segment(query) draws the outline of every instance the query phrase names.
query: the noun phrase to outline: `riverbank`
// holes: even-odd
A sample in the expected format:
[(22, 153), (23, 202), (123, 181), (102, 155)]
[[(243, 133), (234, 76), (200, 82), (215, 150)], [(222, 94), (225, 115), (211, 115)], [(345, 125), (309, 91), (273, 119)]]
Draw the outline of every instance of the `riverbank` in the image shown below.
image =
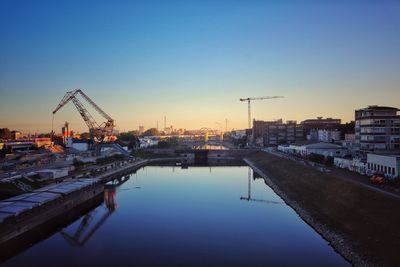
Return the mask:
[(170, 160), (177, 160), (181, 158), (160, 158), (158, 159), (146, 159), (140, 160), (115, 162), (106, 166), (100, 166), (92, 171), (97, 174), (94, 178), (89, 176), (80, 179), (74, 178), (65, 179), (63, 182), (50, 185), (10, 198), (0, 201), (0, 245), (6, 242), (14, 239), (58, 216), (70, 212), (77, 206), (82, 204), (94, 197), (104, 192), (104, 184), (127, 175), (148, 164), (154, 162), (162, 162)]
[(7, 260), (30, 248), (32, 245), (37, 243), (48, 238), (52, 235), (58, 232), (62, 229), (66, 227), (78, 219), (85, 214), (89, 212), (97, 207), (103, 203), (104, 199), (103, 193), (96, 196), (72, 209), (68, 212), (65, 212), (55, 217), (48, 220), (44, 223), (22, 234), (17, 237), (6, 242), (0, 243), (0, 251), (3, 253), (0, 253), (0, 265)]
[(35, 228), (60, 215), (65, 214), (89, 200), (103, 193), (104, 189), (102, 182), (98, 179), (89, 178), (87, 179), (78, 179), (73, 181), (65, 182), (41, 188), (30, 193), (20, 195), (0, 202), (0, 244), (4, 243), (26, 233)]
[(328, 173), (322, 173), (308, 166), (263, 152), (259, 152), (247, 158), (247, 163), (263, 176), (267, 184), (277, 193), (301, 216), (304, 221), (310, 225), (320, 234), (344, 257), (355, 266), (400, 266), (400, 257), (398, 253), (398, 247), (400, 247), (400, 199), (380, 193), (347, 181)]

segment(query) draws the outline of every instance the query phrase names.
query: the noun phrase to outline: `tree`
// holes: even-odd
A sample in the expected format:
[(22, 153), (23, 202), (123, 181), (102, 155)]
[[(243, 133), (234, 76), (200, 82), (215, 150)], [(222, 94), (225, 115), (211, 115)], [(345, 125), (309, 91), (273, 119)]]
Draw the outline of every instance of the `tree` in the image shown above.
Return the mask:
[(314, 153), (312, 153), (308, 155), (308, 159), (311, 161), (322, 164), (325, 162), (325, 157), (322, 155)]
[(342, 139), (344, 139), (346, 133), (347, 134), (354, 134), (355, 132), (355, 123), (356, 122), (352, 121), (351, 122), (343, 124), (340, 125), (339, 130), (340, 130)]
[(232, 139), (232, 143), (236, 146), (239, 147), (243, 148), (241, 147), (246, 147), (248, 140), (247, 141), (247, 136), (244, 136), (238, 139)]
[(4, 139), (7, 140), (12, 138), (11, 133), (11, 131), (7, 128), (0, 128), (0, 139)]
[(39, 134), (38, 137), (41, 138), (51, 138), (51, 135), (53, 134), (49, 133), (41, 133), (43, 134)]
[(11, 147), (2, 147), (4, 148), (0, 150), (0, 158), (4, 158), (6, 154), (12, 153), (11, 152)]
[(73, 160), (73, 164), (75, 168), (80, 168), (80, 167), (85, 165), (85, 163), (75, 158)]
[(168, 138), (164, 140), (159, 141), (158, 144), (158, 148), (167, 148), (174, 147), (178, 146), (179, 143), (178, 138), (174, 137), (170, 138)]
[(90, 139), (90, 134), (87, 132), (83, 132), (85, 133), (81, 133), (80, 136), (81, 139)]
[(132, 149), (136, 148), (139, 144), (139, 140), (136, 132), (132, 131), (128, 132), (122, 133), (118, 136), (117, 143), (118, 143), (123, 146), (128, 146), (128, 149)]
[(139, 132), (140, 131), (134, 130), (132, 131), (128, 131), (128, 133), (136, 137), (138, 137), (140, 135)]
[(340, 130), (343, 134), (347, 133), (351, 133), (351, 134), (355, 132), (355, 123), (356, 122), (352, 121), (351, 122), (343, 124), (340, 125)]
[(141, 135), (146, 136), (158, 136), (160, 135), (159, 131), (155, 128), (151, 128), (147, 130)]

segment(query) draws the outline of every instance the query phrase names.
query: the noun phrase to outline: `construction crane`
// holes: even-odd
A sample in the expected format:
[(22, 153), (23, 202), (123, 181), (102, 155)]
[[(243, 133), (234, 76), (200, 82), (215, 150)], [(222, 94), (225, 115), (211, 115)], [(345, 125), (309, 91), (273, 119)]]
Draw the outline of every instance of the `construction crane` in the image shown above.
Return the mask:
[(242, 102), (247, 101), (248, 103), (248, 127), (249, 129), (252, 128), (251, 125), (251, 101), (256, 100), (264, 100), (268, 99), (283, 98), (283, 96), (267, 96), (265, 97), (256, 97), (250, 98), (252, 97), (246, 98), (240, 98), (240, 102), (241, 100)]
[[(111, 140), (112, 135), (114, 127), (114, 120), (107, 114), (96, 104), (80, 89), (78, 89), (71, 91), (67, 92), (59, 104), (53, 112), (53, 115), (70, 101), (72, 101), (87, 125), (88, 126), (91, 139), (97, 142), (101, 143), (106, 142)], [(88, 111), (77, 97), (79, 94), (103, 117), (108, 121), (98, 124), (93, 117)]]

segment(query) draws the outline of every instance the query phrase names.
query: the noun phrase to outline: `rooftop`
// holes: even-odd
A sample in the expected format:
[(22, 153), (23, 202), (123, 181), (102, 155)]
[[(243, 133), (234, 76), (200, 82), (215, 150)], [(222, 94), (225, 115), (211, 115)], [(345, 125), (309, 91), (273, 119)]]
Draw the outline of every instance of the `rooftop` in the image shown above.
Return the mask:
[(359, 109), (355, 111), (359, 111), (376, 110), (385, 110), (396, 111), (400, 111), (400, 109), (399, 109), (395, 107), (382, 106), (374, 105), (369, 105), (368, 107)]
[(341, 145), (330, 143), (318, 142), (320, 143), (317, 143), (305, 145), (306, 148), (311, 149), (344, 149)]

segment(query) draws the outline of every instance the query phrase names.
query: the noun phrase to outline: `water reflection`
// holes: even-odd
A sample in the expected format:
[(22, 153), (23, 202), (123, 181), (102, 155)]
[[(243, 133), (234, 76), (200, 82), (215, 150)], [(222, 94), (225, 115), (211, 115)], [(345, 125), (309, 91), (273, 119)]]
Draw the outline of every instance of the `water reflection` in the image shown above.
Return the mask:
[[(0, 263), (22, 252), (34, 244), (46, 239), (55, 233), (58, 232), (69, 245), (79, 247), (84, 246), (96, 232), (107, 220), (118, 207), (117, 198), (117, 188), (129, 180), (130, 176), (119, 177), (104, 186), (104, 193), (80, 205), (73, 210), (66, 213), (45, 223), (34, 229), (10, 241), (0, 244)], [(74, 233), (68, 233), (67, 228), (79, 222), (79, 226)]]
[[(187, 169), (169, 166), (164, 167), (150, 166), (138, 171), (133, 178), (124, 177), (107, 185), (100, 203), (64, 224), (58, 225), (62, 230), (57, 234), (45, 235), (33, 242), (42, 241), (23, 251), (19, 248), (19, 255), (5, 262), (5, 266), (49, 266), (224, 266), (346, 266), (347, 264), (318, 234), (305, 223), (264, 183), (263, 179), (256, 179), (256, 174), (248, 167), (188, 167)], [(140, 177), (140, 190), (134, 190), (139, 184)], [(266, 205), (261, 203), (276, 204), (278, 205)], [(247, 189), (247, 195), (242, 195)]]
[[(261, 199), (253, 198), (251, 195), (251, 177), (252, 177), (251, 173), (255, 174), (255, 172), (250, 168), (248, 168), (248, 185), (247, 196), (241, 196), (240, 199), (243, 200), (258, 202), (261, 202), (271, 204), (285, 204), (284, 202), (280, 201), (276, 201)], [(255, 175), (253, 175), (253, 180), (256, 180)]]
[[(4, 243), (0, 243), (0, 264), (15, 256), (24, 252), (24, 251), (29, 249), (36, 244), (41, 242), (53, 236), (57, 233), (60, 229), (68, 227), (73, 224), (83, 216), (81, 215), (90, 214), (91, 213), (103, 204), (104, 196), (101, 194), (92, 199), (80, 205), (74, 209), (48, 221), (45, 223), (15, 238)], [(16, 265), (19, 266), (28, 266), (26, 265)]]
[[(118, 206), (116, 198), (117, 192), (116, 188), (127, 181), (130, 177), (128, 176), (113, 181), (109, 184), (106, 184), (104, 190), (104, 203), (105, 205), (103, 211), (101, 209), (97, 208), (84, 215), (79, 225), (74, 234), (68, 234), (65, 228), (60, 231), (61, 236), (71, 245), (81, 247), (85, 245), (96, 232), (107, 220), (117, 208)], [(100, 211), (103, 212), (99, 219), (95, 219)]]
[(214, 150), (227, 150), (228, 148), (223, 145), (206, 144), (201, 144), (203, 145), (198, 145), (192, 146), (193, 149), (197, 149)]

